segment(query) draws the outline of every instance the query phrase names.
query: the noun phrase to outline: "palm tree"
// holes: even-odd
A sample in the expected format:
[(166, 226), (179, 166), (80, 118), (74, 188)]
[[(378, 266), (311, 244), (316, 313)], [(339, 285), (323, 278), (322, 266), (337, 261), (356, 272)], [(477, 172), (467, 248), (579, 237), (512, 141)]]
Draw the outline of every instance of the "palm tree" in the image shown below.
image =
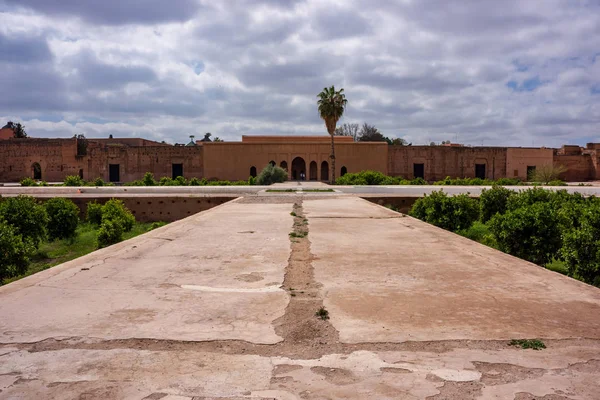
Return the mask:
[(318, 109), (320, 117), (324, 120), (327, 130), (331, 137), (331, 153), (330, 157), (331, 161), (331, 166), (330, 183), (335, 183), (335, 158), (334, 137), (337, 123), (344, 113), (347, 103), (343, 88), (338, 91), (335, 90), (334, 85), (329, 88), (324, 88), (322, 92), (318, 94)]

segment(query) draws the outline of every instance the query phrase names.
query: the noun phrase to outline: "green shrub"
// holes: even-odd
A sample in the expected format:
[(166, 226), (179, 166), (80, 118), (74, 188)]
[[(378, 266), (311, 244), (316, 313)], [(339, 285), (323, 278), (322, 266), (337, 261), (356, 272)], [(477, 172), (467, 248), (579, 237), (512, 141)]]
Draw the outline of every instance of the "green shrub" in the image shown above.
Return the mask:
[(158, 222), (153, 222), (148, 229), (148, 231), (150, 231), (161, 227), (166, 225), (168, 223), (161, 221), (156, 221)]
[(580, 279), (590, 284), (600, 286), (600, 206), (593, 204), (588, 204), (586, 208), (579, 208), (579, 226), (575, 226), (570, 229), (566, 229), (563, 233), (563, 245), (561, 249), (561, 255), (568, 269), (569, 275)]
[(88, 181), (88, 186), (94, 186), (98, 187), (109, 186), (114, 186), (114, 184), (110, 182), (106, 182), (101, 178), (99, 177), (94, 180), (89, 182)]
[(492, 218), (497, 213), (503, 214), (506, 212), (508, 199), (516, 193), (509, 189), (507, 189), (501, 186), (494, 186), (490, 189), (483, 189), (479, 199), (481, 220), (482, 222), (486, 222)]
[(154, 175), (150, 172), (146, 172), (141, 182), (142, 182), (144, 186), (156, 186), (157, 184), (156, 180), (154, 179)]
[(166, 177), (162, 177), (159, 181), (159, 185), (162, 186), (175, 186), (176, 184), (176, 183), (172, 178)]
[(9, 278), (24, 274), (26, 272), (29, 262), (29, 258), (34, 250), (31, 243), (23, 240), (22, 236), (18, 233), (17, 229), (5, 222), (0, 220), (0, 286), (5, 278)]
[(88, 202), (87, 207), (87, 221), (95, 225), (99, 225), (101, 224), (102, 216), (102, 204), (96, 203), (98, 202), (92, 201), (94, 202)]
[(175, 180), (174, 179), (174, 184), (177, 186), (187, 186), (188, 184), (187, 180), (182, 176), (177, 176)]
[(566, 183), (561, 180), (554, 180), (549, 182), (545, 185), (550, 186), (568, 186), (567, 183)]
[(66, 176), (63, 185), (66, 186), (84, 186), (87, 184), (86, 183), (83, 179), (78, 176)]
[(256, 177), (250, 176), (247, 181), (248, 185), (256, 185)]
[(279, 167), (271, 165), (272, 164), (268, 164), (259, 174), (256, 179), (256, 185), (270, 185), (274, 183), (281, 183), (286, 181), (288, 176), (287, 172), (283, 169)]
[(550, 203), (555, 196), (553, 192), (540, 187), (519, 191), (515, 196), (510, 196), (507, 200), (506, 206), (507, 210), (514, 210), (532, 205), (536, 203)]
[(100, 248), (109, 246), (116, 243), (122, 241), (123, 231), (123, 226), (118, 222), (110, 220), (103, 220), (98, 233), (98, 244)]
[(203, 182), (199, 179), (195, 177), (194, 177), (190, 179), (189, 184), (191, 186), (203, 186)]
[(427, 185), (428, 183), (424, 179), (419, 177), (420, 178), (415, 178), (410, 181), (410, 185)]
[(57, 239), (74, 238), (79, 221), (79, 208), (70, 200), (63, 198), (53, 198), (45, 202), (44, 206), (48, 215), (48, 233), (49, 239), (53, 240)]
[(434, 225), (453, 232), (470, 228), (478, 218), (479, 214), (479, 207), (476, 199), (471, 198), (466, 194), (449, 197), (446, 193), (441, 191), (435, 191), (416, 201), (410, 211), (410, 215), (417, 218)]
[(461, 230), (457, 232), (460, 235), (490, 247), (498, 249), (498, 245), (494, 237), (489, 230), (488, 225), (483, 223), (479, 221), (475, 221), (473, 225), (469, 228)]
[(522, 183), (520, 179), (516, 178), (500, 178), (495, 181), (495, 185), (506, 186), (512, 186), (521, 185)]
[(103, 225), (105, 221), (110, 221), (121, 226), (122, 230), (127, 232), (130, 231), (135, 223), (135, 218), (128, 208), (127, 209), (122, 201), (117, 199), (111, 199), (105, 203), (102, 207), (102, 217), (101, 222)]
[(561, 233), (556, 214), (549, 202), (538, 202), (517, 209), (508, 211), (504, 214), (496, 214), (489, 222), (490, 230), (498, 243), (500, 250), (515, 256), (543, 266), (554, 258), (561, 247)]
[(32, 186), (38, 186), (37, 182), (34, 179), (30, 178), (25, 178), (20, 181), (21, 186), (25, 187)]
[(46, 211), (33, 197), (21, 195), (20, 196), (7, 198), (0, 202), (0, 219), (13, 226), (16, 230), (17, 234), (22, 236), (24, 240), (29, 240), (37, 248), (39, 244), (46, 236), (46, 230), (48, 222), (48, 217)]

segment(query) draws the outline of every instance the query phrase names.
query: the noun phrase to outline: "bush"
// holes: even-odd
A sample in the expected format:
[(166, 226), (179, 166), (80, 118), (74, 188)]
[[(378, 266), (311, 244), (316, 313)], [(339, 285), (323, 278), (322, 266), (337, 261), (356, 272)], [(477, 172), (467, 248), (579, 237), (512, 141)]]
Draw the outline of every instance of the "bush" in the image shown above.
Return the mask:
[(96, 203), (98, 202), (92, 201), (94, 202), (88, 202), (87, 207), (87, 221), (95, 225), (99, 225), (101, 224), (102, 216), (102, 204)]
[(202, 178), (204, 179), (201, 180), (195, 177), (194, 177), (190, 179), (189, 184), (191, 186), (205, 186), (207, 183), (206, 179)]
[(150, 231), (161, 227), (166, 225), (168, 223), (161, 221), (156, 221), (158, 222), (153, 222), (148, 229), (148, 231)]
[(500, 250), (542, 266), (551, 261), (557, 254), (561, 246), (561, 234), (557, 216), (551, 205), (547, 202), (540, 202), (509, 211), (504, 214), (496, 214), (489, 222), (490, 230), (498, 243)]
[(175, 186), (187, 186), (188, 184), (187, 180), (182, 176), (177, 176), (175, 180), (173, 181)]
[(419, 177), (420, 178), (414, 178), (414, 179), (410, 181), (410, 185), (427, 185), (428, 183), (424, 179)]
[(567, 168), (561, 165), (557, 166), (553, 165), (545, 165), (541, 166), (538, 166), (532, 174), (528, 178), (530, 181), (537, 182), (544, 184), (548, 184), (554, 181), (559, 181), (560, 175), (567, 171)]
[(579, 226), (566, 230), (563, 234), (563, 245), (561, 249), (561, 255), (566, 264), (570, 276), (575, 277), (595, 286), (600, 286), (600, 206), (593, 203), (588, 205), (585, 209), (579, 208), (580, 215), (579, 220)]
[(25, 187), (32, 186), (38, 186), (37, 182), (34, 179), (30, 178), (25, 178), (20, 181), (21, 186)]
[(473, 225), (470, 228), (461, 230), (457, 232), (460, 235), (490, 247), (498, 249), (498, 245), (493, 235), (490, 233), (488, 225), (483, 223), (479, 221), (475, 221)]
[(279, 167), (271, 165), (272, 164), (268, 164), (259, 174), (256, 179), (256, 185), (270, 185), (274, 183), (281, 183), (286, 181), (288, 176), (287, 172), (283, 169)]
[(441, 191), (435, 191), (423, 198), (417, 200), (410, 211), (410, 215), (441, 228), (455, 232), (461, 230), (470, 228), (478, 218), (479, 214), (479, 208), (477, 200), (470, 198), (467, 194), (463, 194), (451, 197), (447, 196), (446, 193)]
[(9, 278), (24, 274), (26, 272), (29, 262), (29, 256), (33, 253), (34, 249), (30, 242), (24, 241), (22, 237), (15, 228), (4, 221), (0, 221), (0, 286), (5, 278)]
[(66, 186), (84, 186), (87, 184), (86, 183), (83, 179), (78, 176), (67, 176), (64, 181), (63, 185)]
[(148, 172), (146, 172), (141, 182), (142, 182), (144, 186), (156, 186), (157, 184), (156, 179), (155, 181), (154, 176), (152, 173)]
[(256, 185), (256, 177), (250, 176), (248, 179), (247, 184), (250, 185)]
[(52, 198), (45, 203), (44, 206), (48, 215), (48, 233), (49, 239), (53, 240), (57, 239), (74, 238), (79, 221), (79, 208), (70, 200), (63, 198)]
[(110, 182), (106, 182), (101, 178), (99, 177), (94, 180), (95, 181), (88, 182), (88, 186), (94, 186), (98, 187), (109, 186), (114, 186), (114, 184)]
[(550, 186), (568, 186), (567, 183), (566, 183), (561, 180), (554, 180), (549, 182), (545, 185)]
[(515, 196), (510, 196), (507, 200), (506, 206), (507, 210), (514, 210), (532, 205), (538, 203), (550, 203), (554, 199), (555, 195), (554, 193), (548, 190), (541, 188), (535, 188), (519, 191)]
[(119, 222), (110, 220), (103, 220), (98, 233), (98, 244), (100, 248), (108, 246), (122, 241), (123, 230), (123, 226)]
[(486, 222), (492, 218), (496, 213), (503, 214), (506, 212), (508, 199), (516, 193), (509, 189), (507, 189), (501, 186), (494, 186), (490, 189), (484, 189), (481, 194), (479, 199), (481, 220), (482, 222)]
[(111, 199), (105, 203), (102, 207), (102, 213), (101, 224), (104, 224), (105, 221), (111, 221), (112, 223), (120, 225), (123, 231), (130, 231), (135, 223), (135, 218), (128, 208), (127, 209), (122, 201), (117, 199)]
[(176, 185), (175, 181), (171, 178), (167, 177), (162, 177), (159, 182), (159, 185), (162, 186), (174, 186)]
[(0, 219), (13, 226), (16, 230), (17, 234), (22, 236), (24, 240), (28, 240), (37, 248), (39, 244), (46, 236), (46, 230), (48, 222), (48, 217), (46, 211), (33, 197), (21, 195), (20, 196), (3, 199), (0, 203)]

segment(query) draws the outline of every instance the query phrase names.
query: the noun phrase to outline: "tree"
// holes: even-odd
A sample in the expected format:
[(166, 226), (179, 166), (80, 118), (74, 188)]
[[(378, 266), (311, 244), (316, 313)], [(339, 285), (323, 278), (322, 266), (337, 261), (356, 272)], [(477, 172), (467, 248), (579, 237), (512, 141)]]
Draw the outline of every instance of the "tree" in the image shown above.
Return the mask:
[(215, 137), (213, 141), (214, 142), (223, 142), (225, 141), (219, 138), (220, 137)]
[(393, 138), (385, 137), (385, 141), (389, 144), (387, 145), (395, 145), (404, 146), (408, 145), (407, 141), (405, 139), (401, 138)]
[(561, 178), (559, 177), (569, 169), (562, 165), (554, 165), (550, 164), (537, 167), (528, 178), (529, 179), (534, 182), (539, 182), (545, 184), (547, 184), (553, 181), (557, 181)]
[(324, 120), (327, 130), (331, 137), (331, 166), (330, 183), (335, 183), (335, 154), (334, 137), (337, 123), (344, 113), (347, 103), (343, 88), (336, 92), (334, 85), (329, 88), (324, 88), (322, 92), (318, 94), (318, 110), (320, 117)]
[(3, 127), (13, 130), (13, 134), (15, 138), (26, 138), (27, 134), (25, 130), (25, 126), (20, 123), (15, 123), (11, 121), (10, 121)]
[(72, 200), (58, 197), (50, 199), (44, 204), (48, 217), (48, 233), (49, 239), (53, 240), (58, 239), (73, 238), (79, 223), (79, 209)]
[(375, 126), (364, 123), (360, 130), (358, 135), (359, 137), (358, 141), (369, 142), (387, 142), (386, 138), (381, 134)]
[(335, 134), (337, 136), (345, 136), (352, 137), (356, 142), (358, 139), (359, 124), (353, 123), (352, 124), (348, 123), (344, 123), (344, 124), (337, 128), (336, 127)]
[(0, 257), (0, 286), (2, 283), (3, 279), (20, 275), (26, 272), (29, 261), (29, 256), (35, 251), (30, 242), (24, 241), (21, 235), (16, 228), (1, 220), (0, 221), (0, 253), (3, 257)]
[(4, 199), (0, 202), (0, 220), (4, 220), (8, 224), (14, 227), (17, 235), (21, 235), (24, 240), (29, 242), (37, 248), (42, 240), (46, 238), (46, 233), (48, 218), (45, 208), (39, 204), (35, 198), (23, 195), (15, 197), (11, 197)]
[(86, 138), (83, 134), (79, 134), (74, 136), (73, 138), (75, 138), (77, 142), (77, 156), (83, 156), (87, 155), (88, 142)]

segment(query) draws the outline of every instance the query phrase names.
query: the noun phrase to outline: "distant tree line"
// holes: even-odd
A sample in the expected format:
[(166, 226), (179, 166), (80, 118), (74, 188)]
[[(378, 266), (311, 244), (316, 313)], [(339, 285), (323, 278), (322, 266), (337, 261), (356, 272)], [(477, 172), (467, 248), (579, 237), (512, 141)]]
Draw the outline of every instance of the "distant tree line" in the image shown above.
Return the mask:
[(357, 142), (386, 142), (390, 145), (398, 145), (403, 146), (412, 144), (401, 138), (391, 137), (384, 136), (374, 125), (369, 125), (367, 122), (360, 126), (356, 123), (345, 123), (335, 129), (335, 136), (345, 136), (352, 137)]

